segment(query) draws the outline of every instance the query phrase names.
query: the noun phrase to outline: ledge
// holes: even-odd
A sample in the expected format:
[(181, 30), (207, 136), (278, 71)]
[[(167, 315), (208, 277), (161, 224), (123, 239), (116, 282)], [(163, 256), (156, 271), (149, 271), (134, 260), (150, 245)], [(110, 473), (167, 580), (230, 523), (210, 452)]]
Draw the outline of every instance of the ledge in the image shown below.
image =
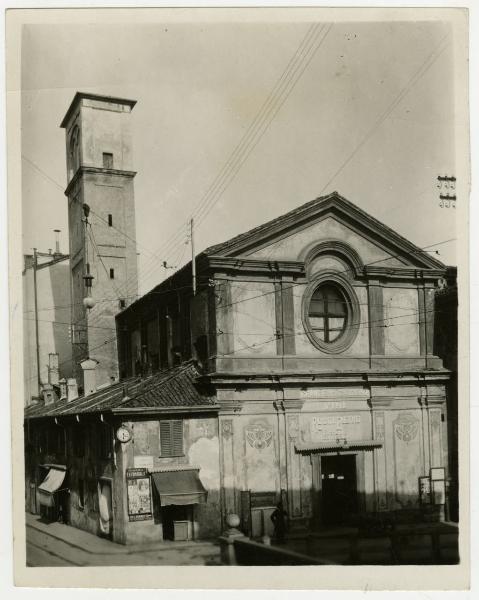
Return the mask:
[(68, 196), (80, 178), (85, 174), (98, 174), (113, 175), (121, 177), (132, 178), (138, 173), (135, 171), (130, 171), (115, 169), (108, 169), (100, 167), (88, 166), (83, 165), (78, 169), (73, 177), (68, 184), (64, 192), (65, 195)]

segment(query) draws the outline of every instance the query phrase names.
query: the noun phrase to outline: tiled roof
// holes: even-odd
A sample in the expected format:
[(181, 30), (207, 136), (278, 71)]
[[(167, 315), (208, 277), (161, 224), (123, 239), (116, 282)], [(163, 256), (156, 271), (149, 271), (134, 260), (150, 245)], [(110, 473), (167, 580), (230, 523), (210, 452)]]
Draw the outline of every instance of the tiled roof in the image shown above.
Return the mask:
[(25, 418), (28, 419), (116, 411), (126, 412), (130, 409), (133, 414), (142, 408), (146, 412), (150, 409), (193, 409), (197, 407), (205, 407), (212, 408), (216, 406), (215, 399), (208, 392), (197, 385), (196, 379), (200, 373), (191, 360), (179, 366), (156, 373), (142, 379), (137, 377), (121, 381), (86, 397), (82, 397), (70, 402), (62, 400), (47, 406), (40, 404), (25, 408)]

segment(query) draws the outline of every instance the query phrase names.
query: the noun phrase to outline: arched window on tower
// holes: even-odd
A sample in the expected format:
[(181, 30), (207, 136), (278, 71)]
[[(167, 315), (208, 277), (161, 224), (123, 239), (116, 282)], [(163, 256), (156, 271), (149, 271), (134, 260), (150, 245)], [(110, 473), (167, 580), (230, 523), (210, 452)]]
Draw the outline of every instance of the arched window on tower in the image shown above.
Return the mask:
[(78, 126), (75, 126), (70, 136), (69, 151), (69, 179), (71, 179), (75, 174), (80, 166), (80, 142), (79, 138), (80, 134)]

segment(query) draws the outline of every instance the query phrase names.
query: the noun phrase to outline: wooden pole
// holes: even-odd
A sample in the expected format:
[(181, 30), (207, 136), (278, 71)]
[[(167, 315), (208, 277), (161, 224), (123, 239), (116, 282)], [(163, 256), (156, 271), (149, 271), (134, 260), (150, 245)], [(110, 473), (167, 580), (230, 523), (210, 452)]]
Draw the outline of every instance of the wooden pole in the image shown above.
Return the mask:
[(38, 264), (37, 250), (35, 247), (33, 250), (33, 272), (34, 294), (34, 302), (35, 324), (36, 348), (37, 374), (38, 393), (41, 394), (40, 364), (39, 334), (38, 315), (38, 304), (37, 281), (37, 262)]
[(193, 295), (196, 295), (196, 269), (195, 256), (194, 233), (194, 221), (191, 217), (190, 224), (191, 249), (192, 261), (192, 281)]

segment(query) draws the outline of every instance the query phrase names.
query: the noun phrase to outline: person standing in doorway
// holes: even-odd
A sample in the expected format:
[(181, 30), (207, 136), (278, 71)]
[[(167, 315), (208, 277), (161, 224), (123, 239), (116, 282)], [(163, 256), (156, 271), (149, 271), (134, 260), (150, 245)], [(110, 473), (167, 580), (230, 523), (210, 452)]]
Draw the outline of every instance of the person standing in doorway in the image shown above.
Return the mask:
[(271, 521), (273, 522), (275, 539), (279, 543), (284, 543), (285, 539), (286, 527), (286, 519), (288, 515), (283, 506), (282, 501), (279, 501), (275, 509), (271, 515)]

